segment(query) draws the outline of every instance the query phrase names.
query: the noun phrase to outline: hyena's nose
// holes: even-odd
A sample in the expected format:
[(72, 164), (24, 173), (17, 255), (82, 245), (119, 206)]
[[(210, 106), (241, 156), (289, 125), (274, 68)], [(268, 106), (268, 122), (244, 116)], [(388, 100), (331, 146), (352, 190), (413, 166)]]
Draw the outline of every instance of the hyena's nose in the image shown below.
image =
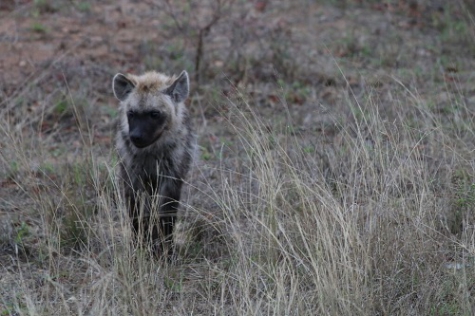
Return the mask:
[(139, 148), (142, 148), (147, 146), (147, 143), (145, 138), (141, 135), (138, 133), (133, 133), (129, 135), (130, 139), (135, 146)]
[(143, 140), (142, 139), (140, 136), (136, 135), (131, 135), (130, 138), (133, 143), (139, 143)]

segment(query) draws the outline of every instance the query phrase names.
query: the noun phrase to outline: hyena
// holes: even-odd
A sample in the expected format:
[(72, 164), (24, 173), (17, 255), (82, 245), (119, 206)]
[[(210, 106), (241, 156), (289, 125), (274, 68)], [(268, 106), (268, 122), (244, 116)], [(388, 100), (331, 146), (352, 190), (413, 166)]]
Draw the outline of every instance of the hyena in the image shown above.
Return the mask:
[(136, 240), (146, 242), (148, 246), (152, 245), (155, 254), (166, 252), (170, 260), (174, 250), (173, 234), (183, 181), (192, 163), (195, 147), (195, 139), (184, 103), (189, 93), (189, 76), (184, 70), (178, 77), (169, 77), (157, 72), (149, 72), (139, 76), (116, 74), (113, 79), (113, 91), (120, 104), (120, 116), (116, 140), (116, 146), (120, 157), (121, 177), (125, 198), (129, 211)]

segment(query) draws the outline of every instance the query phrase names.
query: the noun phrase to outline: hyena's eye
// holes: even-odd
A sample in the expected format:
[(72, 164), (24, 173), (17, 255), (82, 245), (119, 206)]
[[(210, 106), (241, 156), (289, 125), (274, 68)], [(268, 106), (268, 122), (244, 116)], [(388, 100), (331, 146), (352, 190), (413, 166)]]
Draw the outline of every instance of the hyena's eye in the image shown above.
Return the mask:
[(135, 112), (131, 110), (130, 109), (127, 113), (128, 118), (130, 118), (134, 117), (135, 113)]
[(150, 114), (149, 114), (151, 118), (157, 119), (161, 117), (161, 113), (157, 111), (152, 111), (154, 112), (150, 112)]

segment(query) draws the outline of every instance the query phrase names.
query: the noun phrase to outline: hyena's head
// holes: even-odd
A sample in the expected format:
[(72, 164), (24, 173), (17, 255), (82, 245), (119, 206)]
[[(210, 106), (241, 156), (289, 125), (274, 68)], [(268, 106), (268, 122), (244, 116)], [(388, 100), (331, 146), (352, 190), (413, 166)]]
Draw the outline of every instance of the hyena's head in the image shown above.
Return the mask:
[(152, 144), (159, 139), (162, 134), (166, 131), (172, 129), (173, 125), (178, 123), (182, 114), (183, 102), (188, 96), (189, 92), (189, 80), (187, 72), (183, 71), (177, 78), (171, 78), (156, 72), (150, 72), (140, 76), (130, 75), (116, 74), (113, 79), (113, 90), (114, 94), (121, 102), (121, 132), (127, 135), (132, 143), (138, 148), (144, 148)]

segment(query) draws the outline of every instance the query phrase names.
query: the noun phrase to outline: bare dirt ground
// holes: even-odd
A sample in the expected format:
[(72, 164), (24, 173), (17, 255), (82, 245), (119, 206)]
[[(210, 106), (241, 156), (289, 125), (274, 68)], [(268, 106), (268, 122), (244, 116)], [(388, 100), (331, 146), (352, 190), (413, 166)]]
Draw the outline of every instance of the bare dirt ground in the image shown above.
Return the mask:
[[(0, 315), (130, 314), (145, 315), (161, 310), (162, 314), (225, 315), (470, 315), (473, 311), (474, 268), (475, 172), (473, 161), (475, 102), (475, 10), (468, 1), (280, 1), (109, 1), (9, 0), (0, 2)], [(128, 233), (117, 210), (120, 200), (115, 191), (113, 139), (117, 105), (110, 88), (114, 73), (139, 73), (152, 69), (175, 75), (185, 68), (192, 77), (192, 94), (187, 103), (199, 138), (199, 160), (189, 180), (178, 239), (182, 246), (179, 266), (169, 267), (144, 259), (140, 261), (121, 248)], [(277, 209), (276, 221), (266, 218)]]

